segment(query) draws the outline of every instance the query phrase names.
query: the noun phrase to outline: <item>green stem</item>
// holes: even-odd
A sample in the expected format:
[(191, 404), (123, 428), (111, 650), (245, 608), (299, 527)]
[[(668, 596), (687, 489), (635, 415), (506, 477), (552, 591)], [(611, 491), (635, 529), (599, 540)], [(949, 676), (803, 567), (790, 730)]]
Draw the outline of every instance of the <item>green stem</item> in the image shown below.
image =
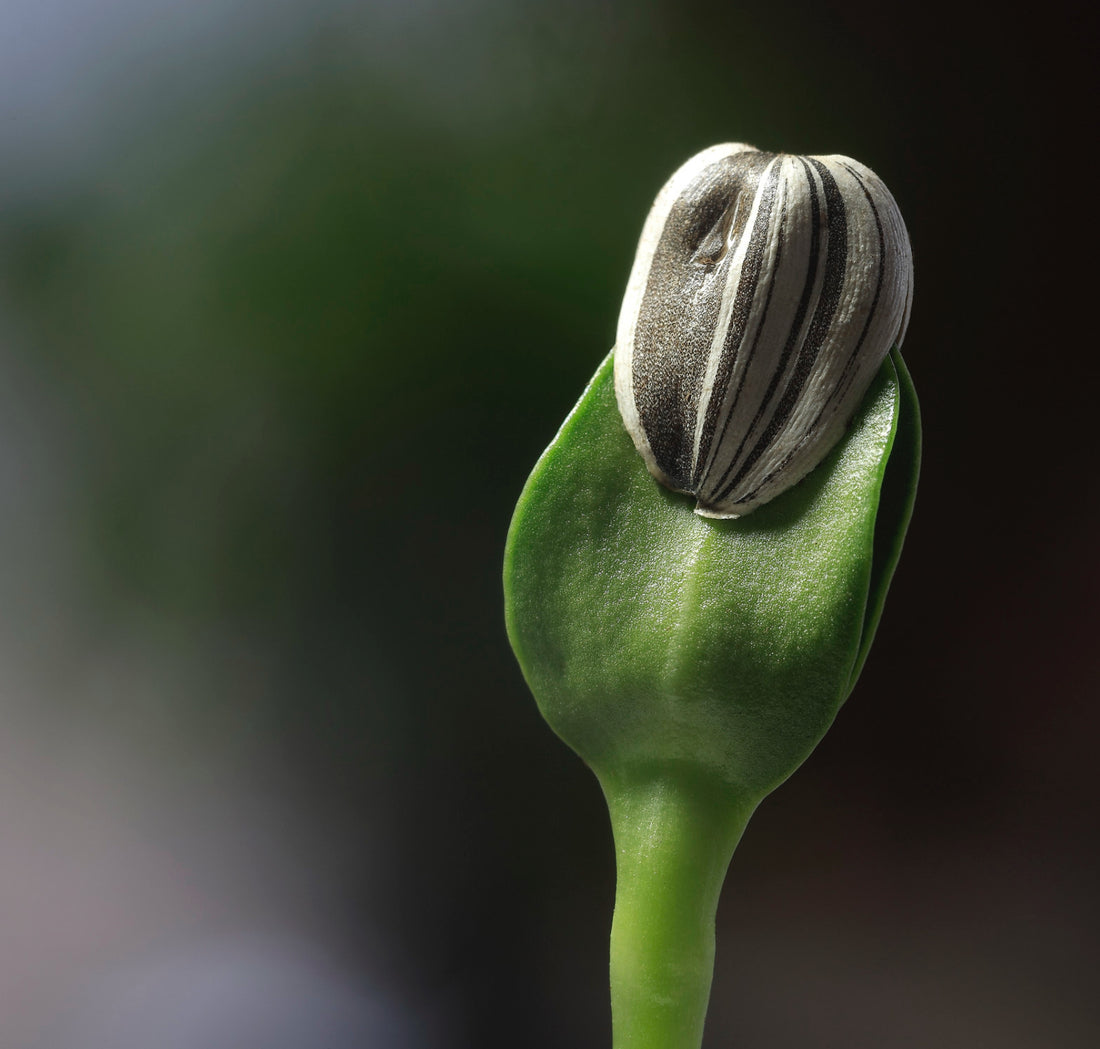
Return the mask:
[(700, 1049), (713, 972), (716, 909), (727, 867), (754, 806), (732, 802), (727, 788), (692, 777), (665, 771), (642, 783), (601, 777), (613, 825), (617, 864), (616, 902), (611, 937), (611, 989), (614, 1049)]

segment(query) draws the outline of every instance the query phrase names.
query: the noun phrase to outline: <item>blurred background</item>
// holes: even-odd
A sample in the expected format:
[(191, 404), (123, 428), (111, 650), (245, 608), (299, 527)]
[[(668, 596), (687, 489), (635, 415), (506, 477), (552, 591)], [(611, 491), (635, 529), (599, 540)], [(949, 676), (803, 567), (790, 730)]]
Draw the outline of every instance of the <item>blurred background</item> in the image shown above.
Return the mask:
[(595, 780), (541, 722), (504, 638), (499, 570), (511, 509), (529, 470), (609, 347), (641, 222), (658, 187), (687, 156), (717, 141), (858, 157), (885, 178), (908, 220), (916, 258), (916, 301), (905, 353), (923, 401), (926, 458), (916, 515), (876, 645), (860, 684), (816, 754), (757, 812), (734, 862), (723, 901), (707, 1049), (1073, 1049), (1097, 1044), (1098, 583), (1094, 327), (1082, 319), (1094, 273), (1092, 173), (1075, 145), (1094, 120), (1081, 23), (1055, 1), (1026, 22), (994, 9), (979, 19), (938, 0), (892, 13), (870, 0), (734, 2), (627, 0), (5, 0), (0, 10), (0, 1039), (5, 1049), (543, 1049), (610, 1044), (605, 960), (615, 872), (606, 815)]

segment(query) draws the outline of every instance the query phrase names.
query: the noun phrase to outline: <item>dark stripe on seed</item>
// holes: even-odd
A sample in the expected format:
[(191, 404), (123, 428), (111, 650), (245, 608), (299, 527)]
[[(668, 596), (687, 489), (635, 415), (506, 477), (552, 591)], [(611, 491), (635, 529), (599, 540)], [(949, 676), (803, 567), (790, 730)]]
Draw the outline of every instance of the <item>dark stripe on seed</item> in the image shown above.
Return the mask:
[[(845, 365), (830, 401), (843, 400), (856, 376), (857, 370), (856, 366), (860, 358), (862, 348), (876, 314), (880, 299), (883, 285), (886, 265), (884, 233), (879, 213), (871, 194), (859, 174), (845, 163), (845, 168), (857, 181), (871, 209), (875, 221), (878, 243), (878, 257), (879, 263), (875, 289), (869, 311), (862, 331), (854, 349)], [(829, 402), (822, 406), (819, 420)]]
[[(771, 406), (778, 385), (795, 350), (814, 291), (821, 256), (820, 215), (820, 204), (817, 187), (805, 157), (797, 157), (803, 168), (810, 189), (811, 211), (811, 239), (807, 275), (785, 345), (764, 396), (751, 423), (745, 429), (739, 445), (726, 467), (721, 478), (711, 487), (716, 490), (724, 485), (738, 465), (746, 443), (755, 433), (758, 425)], [(738, 393), (747, 373), (747, 369), (743, 373)]]
[(885, 264), (885, 239), (878, 210), (860, 175), (848, 166), (844, 165), (860, 185), (872, 210), (878, 235), (880, 265), (870, 311), (855, 349), (846, 364), (835, 392), (822, 407), (803, 437), (787, 454), (781, 462), (762, 479), (755, 489), (746, 499), (753, 497), (787, 467), (792, 458), (800, 451), (809, 437), (818, 431), (822, 419), (830, 407), (843, 399), (856, 376), (855, 362), (859, 359), (860, 351), (868, 333), (878, 305), (884, 280)]
[(692, 479), (692, 488), (696, 488), (707, 464), (712, 457), (711, 453), (718, 415), (726, 398), (721, 394), (737, 361), (760, 276), (770, 220), (775, 198), (781, 161), (777, 159), (773, 165), (764, 186), (759, 189), (761, 204), (750, 237), (725, 340), (724, 340), (701, 435), (699, 453)]
[[(792, 375), (764, 432), (735, 475), (715, 497), (714, 502), (720, 502), (726, 498), (763, 454), (788, 420), (806, 383), (827, 336), (838, 305), (847, 265), (848, 248), (846, 207), (833, 176), (818, 159), (811, 157), (809, 161), (821, 176), (826, 204), (826, 221), (828, 240), (822, 289), (811, 321), (809, 333), (798, 355)], [(737, 501), (747, 501), (753, 493), (749, 493)]]

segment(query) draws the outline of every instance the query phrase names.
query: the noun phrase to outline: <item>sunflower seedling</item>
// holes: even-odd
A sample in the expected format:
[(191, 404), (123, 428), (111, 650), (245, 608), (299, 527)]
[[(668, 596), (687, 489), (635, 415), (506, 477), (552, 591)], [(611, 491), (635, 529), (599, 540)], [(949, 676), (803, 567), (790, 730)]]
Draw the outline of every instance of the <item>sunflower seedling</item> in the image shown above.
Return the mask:
[(700, 1049), (713, 969), (715, 909), (728, 865), (752, 811), (811, 753), (854, 685), (869, 649), (911, 514), (919, 464), (919, 408), (898, 349), (909, 318), (913, 272), (908, 237), (893, 198), (872, 171), (847, 158), (768, 154), (743, 145), (723, 145), (691, 158), (662, 189), (645, 224), (620, 316), (615, 346), (531, 474), (517, 505), (507, 541), (504, 573), (507, 633), (546, 722), (594, 771), (607, 799), (615, 842), (618, 883), (611, 937), (611, 992), (615, 1049)]

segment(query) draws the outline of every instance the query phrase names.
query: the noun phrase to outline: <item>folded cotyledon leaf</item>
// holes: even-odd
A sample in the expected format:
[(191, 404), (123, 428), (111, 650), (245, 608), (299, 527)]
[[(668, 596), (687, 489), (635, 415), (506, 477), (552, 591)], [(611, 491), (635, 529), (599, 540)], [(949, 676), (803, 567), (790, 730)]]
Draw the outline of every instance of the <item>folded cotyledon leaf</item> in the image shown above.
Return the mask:
[(878, 365), (851, 421), (827, 455), (804, 477), (737, 518), (718, 519), (695, 512), (696, 500), (662, 486), (627, 431), (617, 402), (610, 354), (526, 482), (512, 521), (505, 558), (506, 621), (510, 639), (543, 717), (595, 772), (609, 802), (619, 868), (610, 955), (615, 1049), (698, 1049), (713, 968), (715, 906), (729, 860), (752, 811), (809, 755), (849, 693), (867, 654), (911, 512), (919, 460), (919, 412), (909, 376), (896, 350)]

